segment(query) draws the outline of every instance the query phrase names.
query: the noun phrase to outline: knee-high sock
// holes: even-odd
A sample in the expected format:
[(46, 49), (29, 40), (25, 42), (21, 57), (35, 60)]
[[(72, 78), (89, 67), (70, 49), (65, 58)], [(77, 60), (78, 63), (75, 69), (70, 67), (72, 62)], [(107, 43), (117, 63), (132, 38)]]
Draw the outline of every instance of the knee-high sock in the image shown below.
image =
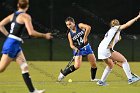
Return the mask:
[(92, 68), (91, 66), (91, 79), (95, 79), (96, 75), (97, 68)]
[(107, 78), (112, 69), (110, 69), (107, 65), (102, 75), (101, 80), (102, 81), (104, 82)]
[(122, 65), (124, 71), (128, 79), (131, 79), (132, 77), (132, 76), (129, 64), (127, 63), (129, 62), (124, 62)]
[(67, 69), (63, 71), (63, 75), (65, 76), (75, 71), (77, 69), (73, 66), (75, 65), (70, 66), (68, 69)]
[(25, 82), (30, 92), (33, 92), (35, 90), (32, 83), (29, 73), (27, 72), (28, 73), (23, 73), (22, 75)]

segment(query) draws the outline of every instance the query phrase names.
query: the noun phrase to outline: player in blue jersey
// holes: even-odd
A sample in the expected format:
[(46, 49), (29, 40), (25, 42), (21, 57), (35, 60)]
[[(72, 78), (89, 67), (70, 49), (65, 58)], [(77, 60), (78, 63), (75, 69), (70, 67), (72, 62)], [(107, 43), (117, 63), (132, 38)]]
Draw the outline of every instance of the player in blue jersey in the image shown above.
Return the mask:
[[(11, 62), (11, 61), (16, 60), (16, 61), (19, 65), (21, 69), (23, 78), (28, 88), (30, 93), (43, 93), (46, 91), (44, 90), (39, 90), (35, 89), (32, 83), (31, 78), (29, 74), (28, 68), (28, 64), (27, 63), (24, 55), (22, 51), (21, 47), (20, 47), (23, 41), (20, 36), (21, 36), (23, 26), (24, 27), (26, 27), (28, 32), (30, 36), (38, 37), (47, 39), (51, 39), (52, 38), (51, 33), (46, 33), (46, 34), (35, 31), (32, 25), (31, 19), (30, 15), (25, 12), (28, 10), (29, 5), (29, 1), (27, 0), (19, 0), (17, 6), (18, 4), (18, 10), (14, 13), (3, 19), (0, 23), (0, 30), (7, 38), (5, 42), (4, 43), (2, 51), (2, 55), (0, 63), (0, 72), (3, 72)], [(11, 28), (10, 33), (6, 30), (5, 25), (9, 24), (7, 23), (11, 23)]]
[(71, 73), (80, 68), (82, 62), (82, 58), (83, 56), (87, 56), (87, 58), (91, 65), (91, 81), (95, 81), (99, 80), (95, 78), (97, 69), (96, 63), (96, 59), (92, 49), (89, 43), (88, 42), (88, 36), (90, 32), (91, 28), (89, 25), (82, 23), (80, 23), (76, 25), (74, 19), (71, 17), (67, 17), (69, 18), (66, 18), (65, 22), (67, 27), (69, 30), (68, 34), (68, 38), (70, 45), (70, 46), (73, 50), (73, 54), (77, 53), (75, 52), (78, 51), (78, 52), (75, 58), (75, 64), (71, 66), (67, 69), (63, 71), (61, 71), (58, 77), (58, 81), (60, 81), (66, 76)]

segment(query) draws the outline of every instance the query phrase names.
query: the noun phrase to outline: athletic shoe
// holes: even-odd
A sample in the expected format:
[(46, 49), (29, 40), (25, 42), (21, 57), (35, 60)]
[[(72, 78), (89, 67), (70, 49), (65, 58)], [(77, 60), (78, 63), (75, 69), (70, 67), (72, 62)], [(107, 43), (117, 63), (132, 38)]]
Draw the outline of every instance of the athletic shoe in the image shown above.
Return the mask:
[(107, 86), (108, 84), (107, 83), (100, 80), (96, 83), (96, 84), (100, 86)]
[(66, 78), (65, 77), (62, 72), (63, 72), (61, 69), (59, 76), (58, 75), (58, 80), (59, 82), (63, 80), (62, 79)]
[(92, 82), (97, 82), (101, 79), (98, 79), (94, 78), (96, 79), (91, 79)]
[(45, 89), (41, 90), (39, 90), (35, 89), (34, 92), (29, 92), (32, 93), (45, 93)]
[(139, 81), (140, 79), (140, 78), (136, 77), (132, 77), (132, 79), (128, 79), (128, 84), (132, 84)]

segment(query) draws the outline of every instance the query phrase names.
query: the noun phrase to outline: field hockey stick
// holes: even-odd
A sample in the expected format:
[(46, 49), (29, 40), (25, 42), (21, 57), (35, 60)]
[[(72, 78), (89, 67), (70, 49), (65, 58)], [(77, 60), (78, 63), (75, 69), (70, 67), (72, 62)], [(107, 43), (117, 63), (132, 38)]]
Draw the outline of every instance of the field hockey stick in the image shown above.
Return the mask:
[[(99, 22), (102, 23), (108, 27), (110, 27), (109, 22), (105, 21), (102, 17), (100, 17), (94, 13), (92, 12), (94, 11), (89, 11), (89, 10), (83, 7), (76, 3), (72, 3), (72, 6), (76, 8), (85, 14), (86, 14), (92, 18), (93, 18)], [(131, 40), (136, 40), (139, 38), (135, 35), (126, 34), (123, 30), (122, 33), (121, 33), (124, 38), (133, 39)]]
[[(123, 68), (121, 64), (117, 63), (117, 61), (114, 61), (114, 64), (122, 68)], [(140, 77), (132, 72), (130, 73), (135, 77), (140, 78)]]
[(76, 52), (72, 58), (68, 63), (65, 68), (64, 71), (69, 68), (73, 61), (74, 61), (75, 57), (78, 53), (78, 51), (76, 51)]

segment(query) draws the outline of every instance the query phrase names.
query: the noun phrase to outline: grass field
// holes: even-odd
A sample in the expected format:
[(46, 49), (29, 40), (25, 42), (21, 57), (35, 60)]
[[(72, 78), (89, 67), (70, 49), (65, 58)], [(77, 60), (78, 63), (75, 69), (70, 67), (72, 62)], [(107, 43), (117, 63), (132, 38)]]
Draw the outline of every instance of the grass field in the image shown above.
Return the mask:
[[(36, 88), (41, 89), (46, 89), (46, 93), (140, 93), (140, 82), (130, 85), (127, 84), (127, 79), (123, 71), (120, 67), (115, 66), (115, 67), (112, 72), (109, 76), (107, 80), (107, 83), (110, 85), (108, 86), (98, 86), (97, 87), (96, 82), (90, 82), (90, 66), (88, 62), (83, 62), (81, 68), (73, 73), (73, 74), (68, 75), (65, 79), (64, 82), (60, 83), (56, 82), (57, 78), (61, 68), (63, 68), (66, 66), (67, 62), (36, 62), (30, 61), (32, 62), (29, 62), (30, 73), (32, 77), (33, 82)], [(0, 93), (28, 93), (28, 91), (23, 81), (19, 67), (15, 62), (12, 62), (5, 72), (0, 74)], [(130, 62), (131, 70), (139, 75), (140, 75), (140, 62)], [(97, 74), (97, 78), (100, 78), (102, 74), (105, 64), (102, 62), (97, 62), (98, 68)], [(69, 83), (67, 82), (69, 78), (73, 80), (73, 82)]]

